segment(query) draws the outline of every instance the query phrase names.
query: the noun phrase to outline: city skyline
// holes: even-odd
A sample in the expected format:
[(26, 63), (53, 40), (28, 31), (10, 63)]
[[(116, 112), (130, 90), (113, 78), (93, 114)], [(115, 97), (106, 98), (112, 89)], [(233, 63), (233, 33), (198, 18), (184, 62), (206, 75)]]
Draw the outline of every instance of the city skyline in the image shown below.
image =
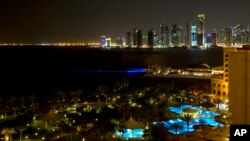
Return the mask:
[(130, 0), (121, 0), (117, 1), (113, 0), (100, 1), (96, 0), (73, 0), (75, 1), (57, 0), (51, 1), (45, 0), (36, 2), (29, 0), (22, 1), (10, 0), (12, 1), (2, 2), (3, 7), (0, 11), (0, 17), (3, 19), (0, 24), (0, 43), (11, 43), (16, 42), (33, 43), (74, 42), (98, 42), (100, 35), (105, 35), (115, 39), (120, 36), (126, 37), (126, 32), (131, 31), (135, 28), (141, 29), (143, 34), (146, 34), (151, 28), (159, 32), (160, 30), (160, 24), (162, 23), (170, 27), (174, 24), (185, 26), (187, 21), (193, 22), (197, 24), (197, 14), (201, 13), (205, 14), (205, 32), (211, 32), (215, 28), (220, 30), (225, 27), (243, 23), (248, 24), (250, 23), (250, 18), (247, 14), (250, 10), (248, 6), (250, 2), (246, 0), (222, 0), (218, 1), (214, 0), (206, 1), (208, 0), (158, 0), (154, 1), (150, 0), (138, 0), (134, 1)]

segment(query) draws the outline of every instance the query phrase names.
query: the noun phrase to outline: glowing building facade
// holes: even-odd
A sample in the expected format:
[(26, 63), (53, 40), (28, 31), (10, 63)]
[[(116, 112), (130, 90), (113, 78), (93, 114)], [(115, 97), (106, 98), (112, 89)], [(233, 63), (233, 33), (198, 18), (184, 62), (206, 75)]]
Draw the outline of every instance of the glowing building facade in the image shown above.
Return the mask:
[(197, 47), (197, 26), (193, 26), (195, 25), (191, 26), (191, 46), (193, 47)]
[(197, 46), (199, 47), (204, 46), (205, 38), (204, 40), (205, 34), (205, 29), (204, 25), (205, 19), (205, 15), (203, 14), (198, 14), (198, 26), (197, 41)]
[(232, 28), (231, 27), (227, 27), (226, 29), (225, 27), (224, 34), (224, 40), (225, 46), (229, 47), (232, 46)]
[(105, 47), (106, 45), (106, 36), (101, 36), (100, 39), (100, 43), (101, 47)]
[(166, 46), (169, 47), (170, 47), (170, 34), (169, 27), (167, 26), (165, 26), (165, 30), (166, 42)]
[(209, 47), (213, 46), (212, 45), (212, 35), (210, 34), (206, 34), (206, 45)]
[(164, 24), (161, 24), (160, 27), (160, 31), (159, 44), (160, 46), (165, 47), (166, 45), (166, 38), (165, 34), (166, 36), (166, 32)]
[(106, 47), (111, 47), (111, 38), (106, 38)]
[(187, 21), (186, 28), (186, 39), (185, 43), (187, 47), (190, 47), (190, 39), (191, 41), (190, 34), (191, 34), (190, 27), (190, 23), (191, 22)]

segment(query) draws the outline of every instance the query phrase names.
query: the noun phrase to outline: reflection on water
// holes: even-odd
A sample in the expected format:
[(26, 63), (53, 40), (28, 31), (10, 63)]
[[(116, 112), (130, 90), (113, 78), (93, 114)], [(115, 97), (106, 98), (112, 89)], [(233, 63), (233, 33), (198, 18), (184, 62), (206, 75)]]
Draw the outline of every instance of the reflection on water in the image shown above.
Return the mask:
[[(52, 88), (58, 86), (68, 87), (72, 86), (96, 83), (101, 83), (101, 80), (108, 78), (111, 79), (113, 74), (109, 73), (98, 74), (91, 74), (87, 73), (79, 75), (74, 73), (74, 70), (85, 69), (119, 70), (126, 70), (136, 68), (145, 68), (150, 65), (158, 65), (174, 67), (184, 67), (189, 64), (200, 62), (205, 62), (212, 67), (222, 65), (223, 51), (222, 49), (211, 49), (207, 50), (191, 49), (113, 49), (109, 50), (101, 49), (91, 49), (80, 47), (68, 47), (64, 48), (50, 47), (37, 47), (0, 47), (0, 63), (1, 67), (0, 72), (0, 82), (7, 91), (14, 87), (19, 91), (40, 87), (35, 89), (44, 89), (50, 87)], [(127, 77), (126, 74), (117, 74), (112, 78)]]

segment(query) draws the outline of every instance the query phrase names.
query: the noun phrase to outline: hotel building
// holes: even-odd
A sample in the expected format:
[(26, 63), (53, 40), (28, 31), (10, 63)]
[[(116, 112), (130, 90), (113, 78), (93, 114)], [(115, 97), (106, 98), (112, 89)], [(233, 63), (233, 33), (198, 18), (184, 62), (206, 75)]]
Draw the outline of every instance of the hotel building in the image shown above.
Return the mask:
[(223, 64), (228, 66), (223, 70), (225, 71), (224, 76), (228, 75), (229, 92), (228, 97), (229, 95), (229, 111), (232, 115), (232, 124), (250, 124), (250, 47), (248, 46), (244, 46), (241, 48), (237, 48), (231, 49), (233, 48), (226, 49), (224, 50), (224, 54), (228, 62)]

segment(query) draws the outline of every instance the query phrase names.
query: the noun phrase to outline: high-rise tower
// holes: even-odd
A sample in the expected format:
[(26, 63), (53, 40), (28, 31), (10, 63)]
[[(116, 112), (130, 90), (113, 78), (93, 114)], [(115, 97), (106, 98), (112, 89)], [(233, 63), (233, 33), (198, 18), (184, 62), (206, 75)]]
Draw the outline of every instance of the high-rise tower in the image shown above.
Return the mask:
[(197, 47), (197, 26), (196, 25), (192, 25), (191, 28), (191, 46), (193, 47)]
[(166, 46), (166, 35), (165, 37), (166, 32), (164, 24), (161, 24), (160, 27), (160, 34), (159, 45), (162, 46)]
[(175, 24), (172, 26), (171, 33), (171, 42), (172, 46), (177, 47), (179, 44), (179, 35), (178, 37), (179, 30), (177, 24)]
[(224, 35), (224, 40), (225, 46), (230, 47), (232, 44), (232, 28), (230, 27), (229, 27), (225, 28), (224, 32), (225, 30)]
[(166, 40), (166, 46), (169, 47), (170, 45), (170, 34), (169, 27), (167, 26), (165, 26), (165, 34), (166, 38), (165, 36)]
[(149, 48), (153, 48), (154, 44), (154, 33), (152, 29), (148, 31), (148, 46)]
[(133, 45), (134, 47), (138, 47), (138, 48), (142, 47), (142, 31), (139, 29), (135, 28), (133, 32)]
[(137, 43), (138, 29), (136, 27), (133, 31), (133, 47), (136, 47)]
[(205, 29), (204, 25), (205, 19), (205, 15), (203, 14), (198, 14), (198, 26), (197, 41), (197, 46), (199, 47), (204, 46), (205, 38), (204, 40), (205, 33)]
[(212, 38), (211, 36), (212, 40), (212, 46), (215, 46), (213, 47), (217, 46), (217, 33), (215, 29), (214, 30), (212, 33)]
[(191, 41), (190, 34), (191, 34), (190, 27), (190, 23), (191, 22), (187, 21), (186, 28), (186, 46), (189, 47), (190, 47), (190, 39)]
[(131, 32), (127, 32), (126, 35), (126, 45), (129, 47), (133, 46), (132, 45), (132, 36)]

